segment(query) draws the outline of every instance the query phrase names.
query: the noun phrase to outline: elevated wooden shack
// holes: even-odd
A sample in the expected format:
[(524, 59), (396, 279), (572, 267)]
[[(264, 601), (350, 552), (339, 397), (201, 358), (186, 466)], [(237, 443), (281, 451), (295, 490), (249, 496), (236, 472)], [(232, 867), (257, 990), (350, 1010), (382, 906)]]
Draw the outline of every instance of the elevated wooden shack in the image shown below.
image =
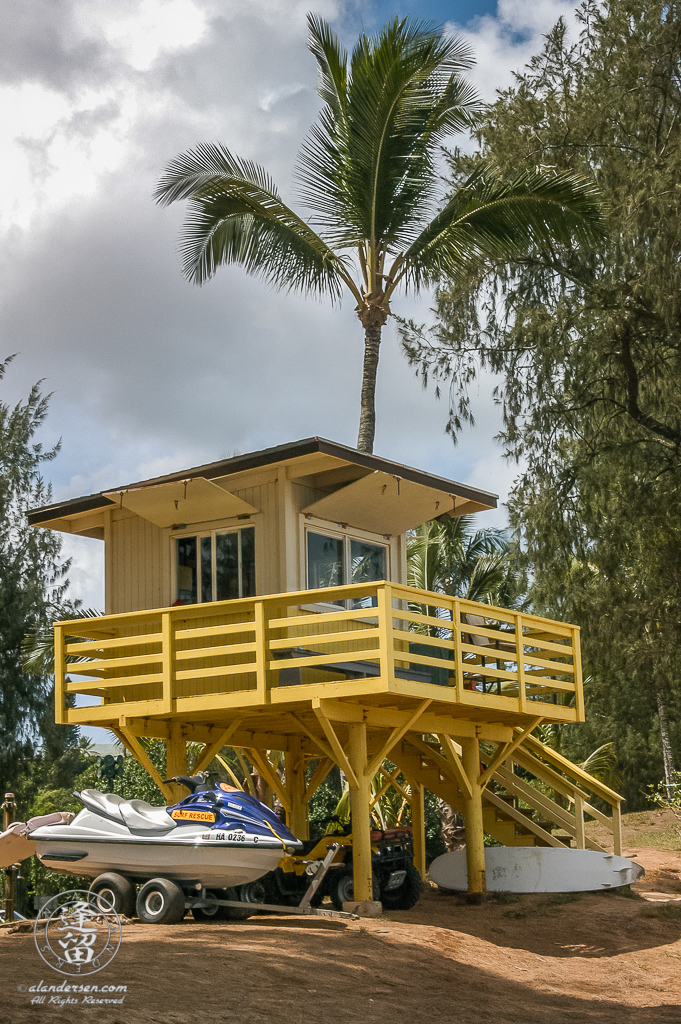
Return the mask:
[[(370, 811), (377, 798), (371, 782), (378, 775), (378, 794), (395, 785), (411, 803), (417, 867), (425, 874), (424, 789), (431, 790), (465, 815), (470, 891), (485, 891), (483, 832), (508, 845), (570, 845), (600, 849), (584, 832), (589, 816), (612, 829), (614, 852), (620, 852), (619, 796), (531, 735), (538, 723), (584, 721), (578, 627), (408, 587), (406, 572), (406, 532), (427, 521), (496, 507), (493, 495), (316, 437), (48, 506), (28, 513), (32, 525), (105, 541), (105, 615), (55, 625), (56, 721), (110, 728), (149, 771), (169, 800), (177, 795), (161, 780), (138, 740), (146, 736), (166, 739), (168, 776), (186, 772), (187, 741), (205, 744), (191, 771), (205, 768), (224, 745), (242, 747), (280, 799), (294, 833), (306, 838), (308, 800), (335, 763), (349, 782), (353, 820), (356, 899), (371, 899)], [(272, 750), (285, 752), (285, 781), (281, 780), (267, 754)], [(528, 782), (531, 775), (545, 782), (542, 792)]]

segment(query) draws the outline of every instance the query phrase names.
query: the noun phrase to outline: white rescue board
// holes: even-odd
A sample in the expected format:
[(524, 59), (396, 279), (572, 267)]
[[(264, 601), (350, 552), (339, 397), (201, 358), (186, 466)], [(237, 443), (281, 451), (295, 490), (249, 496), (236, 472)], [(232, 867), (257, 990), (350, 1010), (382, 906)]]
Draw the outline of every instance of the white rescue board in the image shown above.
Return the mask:
[[(485, 851), (486, 879), (487, 890), (494, 892), (535, 893), (559, 893), (603, 890), (631, 884), (644, 875), (644, 869), (634, 861), (611, 854), (588, 850), (545, 847), (488, 847)], [(429, 867), (430, 876), (441, 888), (468, 891), (465, 848), (444, 854), (434, 860)]]

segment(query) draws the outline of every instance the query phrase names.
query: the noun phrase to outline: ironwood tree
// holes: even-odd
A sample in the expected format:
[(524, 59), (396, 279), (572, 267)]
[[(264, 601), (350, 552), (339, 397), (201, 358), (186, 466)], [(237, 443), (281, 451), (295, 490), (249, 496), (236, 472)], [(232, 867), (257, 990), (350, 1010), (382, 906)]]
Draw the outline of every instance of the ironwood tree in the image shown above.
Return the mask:
[(460, 41), (423, 21), (392, 19), (372, 38), (362, 33), (350, 55), (324, 21), (309, 15), (309, 48), (317, 60), (322, 110), (302, 148), (297, 169), (298, 193), (308, 220), (285, 204), (267, 172), (254, 162), (236, 157), (224, 145), (203, 143), (171, 160), (157, 185), (156, 199), (163, 204), (188, 199), (188, 215), (179, 240), (183, 272), (190, 281), (202, 285), (224, 264), (236, 264), (278, 288), (337, 299), (349, 291), (365, 335), (358, 450), (373, 452), (375, 429), (375, 387), (382, 330), (392, 311), (392, 299), (400, 289), (416, 291), (446, 274), (453, 276), (489, 257), (502, 260), (525, 251), (530, 243), (592, 239), (600, 210), (593, 182), (572, 173), (546, 172), (533, 164), (516, 166), (502, 176), (493, 165), (478, 165), (450, 197), (442, 193), (439, 159), (443, 140), (471, 126), (480, 106), (466, 74), (473, 57)]
[[(53, 682), (49, 675), (24, 671), (21, 658), (24, 636), (55, 618), (64, 596), (68, 563), (60, 558), (61, 541), (54, 532), (29, 528), (24, 514), (28, 508), (49, 504), (51, 493), (42, 476), (42, 467), (56, 456), (59, 446), (47, 450), (35, 438), (47, 414), (48, 400), (36, 383), (25, 400), (12, 405), (0, 399), (0, 793), (16, 788), (25, 771), (41, 750), (51, 763), (58, 760), (69, 744), (76, 743), (78, 730), (72, 727), (55, 727), (53, 708)], [(5, 379), (11, 357), (0, 363), (0, 383)]]
[(496, 397), (503, 407), (505, 451), (520, 464), (510, 506), (512, 523), (521, 531), (532, 577), (534, 608), (581, 623), (594, 722), (571, 733), (574, 742), (616, 741), (621, 766), (630, 779), (628, 796), (640, 803), (643, 785), (663, 773), (670, 784), (681, 737), (675, 723), (680, 691), (681, 591), (681, 522), (678, 511), (681, 478), (681, 28), (678, 4), (643, 0), (587, 1), (577, 10), (581, 33), (572, 41), (562, 20), (547, 37), (545, 46), (487, 112), (477, 131), (478, 150), (473, 156), (453, 153), (450, 162), (454, 190), (481, 163), (507, 170), (528, 163), (593, 176), (605, 200), (605, 236), (598, 248), (542, 243), (520, 260), (472, 268), (439, 290), (434, 328), (403, 324), (403, 341), (408, 355), (425, 380), (449, 386), (449, 429), (454, 435), (470, 416), (469, 385), (485, 369), (501, 375)]

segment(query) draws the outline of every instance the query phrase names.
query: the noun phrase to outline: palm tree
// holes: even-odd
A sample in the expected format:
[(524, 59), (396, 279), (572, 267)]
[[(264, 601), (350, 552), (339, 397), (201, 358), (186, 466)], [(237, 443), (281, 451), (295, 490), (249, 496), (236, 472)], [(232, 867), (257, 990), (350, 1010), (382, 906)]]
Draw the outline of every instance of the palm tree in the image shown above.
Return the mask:
[(169, 162), (154, 195), (162, 205), (185, 199), (190, 201), (180, 245), (183, 272), (190, 281), (202, 285), (222, 265), (235, 263), (277, 287), (339, 300), (345, 289), (352, 294), (365, 337), (358, 450), (372, 452), (375, 430), (375, 387), (382, 328), (391, 312), (391, 299), (399, 287), (416, 291), (443, 276), (456, 276), (472, 261), (487, 258), (514, 258), (536, 243), (587, 241), (599, 216), (596, 186), (574, 175), (527, 170), (504, 182), (491, 166), (482, 166), (446, 200), (439, 193), (438, 157), (445, 137), (472, 125), (479, 101), (463, 74), (474, 62), (463, 44), (426, 22), (394, 18), (373, 39), (361, 34), (350, 56), (324, 21), (309, 14), (309, 48), (317, 60), (322, 110), (301, 150), (298, 168), (299, 197), (312, 216), (306, 220), (284, 203), (270, 177), (259, 165), (235, 156), (221, 144), (202, 143)]
[(449, 518), (444, 522), (433, 520), (418, 527), (408, 539), (408, 584), (418, 589), (442, 593), (474, 601), (511, 607), (515, 603), (520, 585), (520, 573), (512, 558), (512, 551), (507, 531), (493, 528), (476, 530), (474, 515)]

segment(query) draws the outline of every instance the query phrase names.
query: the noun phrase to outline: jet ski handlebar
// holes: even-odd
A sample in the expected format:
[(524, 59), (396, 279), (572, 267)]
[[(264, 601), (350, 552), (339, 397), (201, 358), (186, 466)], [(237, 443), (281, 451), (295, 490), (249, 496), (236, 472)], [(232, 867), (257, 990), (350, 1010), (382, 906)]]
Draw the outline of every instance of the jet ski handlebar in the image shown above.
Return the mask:
[(210, 776), (218, 774), (216, 772), (201, 772), (194, 776), (179, 775), (162, 781), (165, 783), (176, 783), (185, 786), (192, 794), (198, 791), (207, 791), (213, 788), (210, 782)]

